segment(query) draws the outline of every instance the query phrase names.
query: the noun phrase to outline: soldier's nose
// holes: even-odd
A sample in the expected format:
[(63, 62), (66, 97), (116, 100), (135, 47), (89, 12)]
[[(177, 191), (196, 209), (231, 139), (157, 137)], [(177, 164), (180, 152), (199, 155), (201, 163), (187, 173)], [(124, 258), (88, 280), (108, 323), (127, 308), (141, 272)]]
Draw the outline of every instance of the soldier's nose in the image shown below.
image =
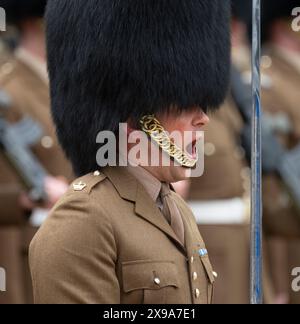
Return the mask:
[(198, 115), (194, 117), (193, 122), (193, 126), (196, 127), (203, 127), (207, 125), (210, 121), (210, 120), (206, 113), (202, 112), (198, 114), (196, 114)]

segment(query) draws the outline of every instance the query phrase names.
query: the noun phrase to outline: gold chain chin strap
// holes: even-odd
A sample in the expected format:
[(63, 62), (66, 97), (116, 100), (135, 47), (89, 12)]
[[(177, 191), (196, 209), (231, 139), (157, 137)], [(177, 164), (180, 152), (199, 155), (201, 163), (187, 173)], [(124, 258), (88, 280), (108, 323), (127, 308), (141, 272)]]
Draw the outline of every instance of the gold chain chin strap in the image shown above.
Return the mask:
[(191, 168), (195, 167), (196, 163), (197, 163), (198, 159), (192, 159), (182, 150), (175, 144), (173, 143), (165, 130), (158, 120), (156, 119), (154, 115), (146, 115), (141, 119), (140, 124), (143, 131), (165, 152), (183, 167)]

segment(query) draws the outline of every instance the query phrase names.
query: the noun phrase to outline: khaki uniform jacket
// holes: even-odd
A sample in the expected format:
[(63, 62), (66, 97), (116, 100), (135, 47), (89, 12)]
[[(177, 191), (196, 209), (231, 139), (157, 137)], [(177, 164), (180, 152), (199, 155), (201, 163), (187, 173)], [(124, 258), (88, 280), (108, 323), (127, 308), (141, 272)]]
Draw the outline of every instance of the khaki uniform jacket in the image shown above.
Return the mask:
[(40, 303), (143, 304), (173, 304), (210, 303), (212, 299), (214, 278), (213, 271), (203, 242), (192, 213), (185, 203), (176, 193), (172, 194), (183, 217), (185, 232), (185, 247), (181, 244), (158, 208), (139, 182), (123, 167), (109, 167), (103, 169), (100, 174), (90, 174), (75, 181), (70, 190), (53, 209), (52, 213), (32, 241), (30, 248), (30, 262), (35, 302)]

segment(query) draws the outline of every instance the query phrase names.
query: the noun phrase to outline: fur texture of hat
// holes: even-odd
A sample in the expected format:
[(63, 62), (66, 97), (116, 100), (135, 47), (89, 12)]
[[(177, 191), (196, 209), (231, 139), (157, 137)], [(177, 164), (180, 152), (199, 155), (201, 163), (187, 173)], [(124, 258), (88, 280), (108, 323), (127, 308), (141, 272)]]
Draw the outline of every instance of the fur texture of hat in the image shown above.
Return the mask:
[(99, 146), (95, 143), (98, 131), (109, 130), (117, 133), (119, 123), (131, 120), (137, 122), (144, 114), (156, 114), (174, 107), (181, 111), (197, 107), (206, 111), (216, 109), (223, 101), (227, 93), (229, 80), (230, 62), (230, 0), (56, 0), (50, 0), (46, 12), (48, 61), (51, 89), (52, 111), (59, 139), (74, 168), (75, 174), (80, 175), (96, 170), (96, 152)]

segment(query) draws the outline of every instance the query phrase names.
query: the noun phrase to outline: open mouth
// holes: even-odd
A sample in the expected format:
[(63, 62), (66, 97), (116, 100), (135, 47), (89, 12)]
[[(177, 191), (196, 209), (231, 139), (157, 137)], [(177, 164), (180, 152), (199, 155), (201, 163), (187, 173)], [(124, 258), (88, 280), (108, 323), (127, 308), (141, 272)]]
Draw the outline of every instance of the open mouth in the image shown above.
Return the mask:
[(196, 139), (194, 139), (190, 144), (189, 143), (185, 149), (185, 153), (192, 159), (196, 160), (198, 159), (197, 144), (198, 140)]
[(198, 146), (199, 142), (201, 139), (203, 135), (202, 132), (197, 132), (193, 134), (193, 136), (192, 141), (185, 147), (184, 151), (187, 156), (191, 159), (194, 160), (198, 160), (199, 156), (198, 155)]

